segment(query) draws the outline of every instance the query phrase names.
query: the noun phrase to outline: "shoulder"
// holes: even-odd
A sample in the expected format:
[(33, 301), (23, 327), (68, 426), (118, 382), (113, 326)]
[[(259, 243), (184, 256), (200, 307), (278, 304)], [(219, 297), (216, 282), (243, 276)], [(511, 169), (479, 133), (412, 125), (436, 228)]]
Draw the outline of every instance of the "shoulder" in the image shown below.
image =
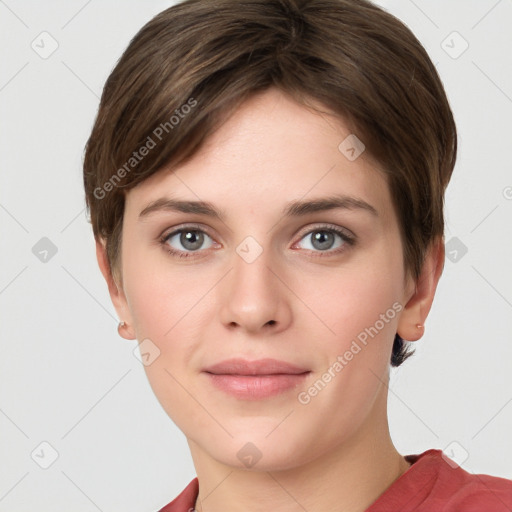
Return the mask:
[(403, 474), (368, 508), (366, 512), (388, 512), (392, 510), (407, 512), (512, 512), (512, 480), (484, 474), (476, 474), (464, 469), (451, 459), (439, 449), (431, 449), (420, 454), (404, 456), (411, 465), (409, 469)]
[(192, 480), (182, 492), (171, 502), (159, 510), (158, 512), (193, 512), (198, 493), (198, 481), (197, 477)]
[(485, 474), (470, 473), (459, 466), (453, 467), (448, 465), (442, 467), (439, 480), (439, 486), (445, 485), (451, 492), (446, 502), (447, 511), (478, 512), (485, 510), (487, 512), (508, 512), (512, 511), (512, 480)]
[(431, 490), (424, 503), (425, 507), (421, 507), (417, 510), (432, 510), (432, 505), (436, 503), (442, 503), (442, 510), (446, 512), (512, 512), (512, 480), (490, 475), (473, 473), (464, 469), (440, 450), (428, 450), (419, 456), (418, 459), (424, 458), (424, 465), (429, 464), (435, 476)]

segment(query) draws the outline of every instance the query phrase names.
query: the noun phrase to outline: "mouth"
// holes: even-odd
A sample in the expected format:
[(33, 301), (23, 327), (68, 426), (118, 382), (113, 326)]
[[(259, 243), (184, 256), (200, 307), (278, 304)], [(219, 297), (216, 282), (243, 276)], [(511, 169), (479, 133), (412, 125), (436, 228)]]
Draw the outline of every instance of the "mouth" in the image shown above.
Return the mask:
[(297, 375), (311, 371), (310, 370), (287, 362), (269, 358), (252, 361), (239, 358), (235, 358), (219, 362), (202, 370), (208, 373), (220, 375), (234, 375), (255, 376), (278, 375)]
[(264, 359), (253, 361), (249, 361), (242, 359), (230, 359), (216, 364), (203, 370), (212, 385), (218, 389), (236, 398), (244, 400), (257, 400), (272, 397), (291, 390), (301, 384), (311, 371), (293, 364), (273, 359)]

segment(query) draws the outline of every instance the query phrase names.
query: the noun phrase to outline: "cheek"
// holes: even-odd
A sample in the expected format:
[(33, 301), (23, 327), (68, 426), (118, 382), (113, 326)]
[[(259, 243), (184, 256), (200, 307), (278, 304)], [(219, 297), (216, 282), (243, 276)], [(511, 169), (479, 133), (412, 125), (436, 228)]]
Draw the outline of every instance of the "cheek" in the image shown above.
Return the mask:
[(155, 361), (155, 366), (162, 366), (180, 372), (188, 365), (212, 322), (211, 302), (212, 292), (208, 292), (218, 279), (213, 273), (195, 270), (193, 266), (177, 266), (169, 261), (170, 256), (162, 249), (160, 253), (155, 253), (156, 249), (152, 249), (152, 255), (142, 249), (130, 251), (125, 260), (125, 290), (135, 329), (136, 336), (139, 341), (148, 338), (157, 346), (162, 357)]
[(205, 314), (206, 301), (200, 301), (210, 287), (209, 282), (189, 269), (172, 269), (163, 250), (163, 257), (152, 257), (150, 265), (146, 263), (151, 260), (143, 250), (127, 251), (124, 261), (125, 289), (135, 329), (137, 339), (141, 342), (148, 339), (155, 345), (145, 345), (154, 354), (158, 354), (144, 369), (153, 392), (171, 419), (179, 426), (194, 424), (207, 427), (207, 422), (198, 409), (190, 406), (190, 396), (187, 391), (194, 393), (194, 382), (190, 382), (188, 373), (191, 369), (194, 353), (198, 350), (205, 328), (201, 327)]
[[(337, 271), (331, 270), (327, 279), (316, 281), (316, 292), (312, 294), (311, 283), (304, 282), (301, 294), (307, 298), (311, 308), (331, 331), (331, 335), (324, 338), (330, 340), (329, 351), (347, 349), (353, 340), (359, 339), (364, 345), (365, 341), (377, 338), (388, 342), (393, 340), (398, 320), (399, 312), (404, 306), (400, 304), (402, 275), (401, 261), (392, 255), (379, 257), (377, 264), (374, 258), (360, 258), (355, 264)], [(387, 343), (381, 343), (382, 350), (387, 350)], [(318, 282), (323, 283), (319, 289)]]
[(144, 248), (142, 243), (132, 243), (132, 238), (128, 234), (124, 241), (126, 245), (123, 254), (123, 265), (124, 287), (138, 337), (155, 337), (158, 341), (167, 336), (182, 315), (193, 294), (194, 286), (189, 282), (186, 286), (184, 274), (180, 275), (179, 271), (169, 272), (171, 267), (166, 259), (168, 256), (162, 248), (158, 247)]
[[(334, 329), (339, 332), (348, 332), (352, 338), (364, 339), (364, 334), (370, 330), (376, 335), (375, 328), (379, 331), (378, 335), (385, 338), (390, 331), (394, 331), (396, 324), (397, 295), (394, 290), (394, 283), (389, 283), (386, 279), (374, 280), (371, 275), (366, 275), (363, 279), (347, 284), (347, 292), (339, 299), (342, 306), (342, 311), (337, 317)], [(373, 276), (377, 279), (383, 276)]]
[(125, 290), (138, 340), (148, 337), (159, 339), (164, 335), (167, 330), (171, 328), (169, 316), (172, 318), (172, 312), (168, 308), (173, 305), (169, 302), (170, 290), (159, 277), (153, 268), (141, 268), (141, 266), (135, 265), (135, 261), (131, 257), (126, 274), (125, 284)]
[[(317, 348), (325, 357), (323, 366), (308, 385), (323, 389), (324, 382), (326, 391), (317, 392), (313, 388), (311, 397), (307, 387), (301, 398), (312, 402), (304, 408), (310, 411), (323, 409), (331, 411), (333, 422), (349, 429), (358, 426), (370, 411), (376, 396), (386, 379), (398, 319), (402, 306), (399, 301), (402, 275), (401, 260), (390, 250), (388, 257), (378, 252), (379, 258), (358, 259), (358, 263), (339, 272), (331, 272), (331, 279), (325, 281), (321, 291), (313, 295), (314, 302), (311, 306), (329, 327), (332, 332), (320, 337)], [(308, 285), (304, 283), (303, 294)]]

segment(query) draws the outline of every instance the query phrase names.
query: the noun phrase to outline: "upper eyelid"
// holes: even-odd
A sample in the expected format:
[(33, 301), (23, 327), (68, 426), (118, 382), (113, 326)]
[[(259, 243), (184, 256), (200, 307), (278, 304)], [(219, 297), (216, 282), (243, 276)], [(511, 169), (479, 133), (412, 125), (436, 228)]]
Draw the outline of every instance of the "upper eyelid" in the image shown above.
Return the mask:
[(181, 226), (174, 227), (169, 230), (166, 229), (159, 238), (163, 238), (167, 239), (171, 236), (186, 230), (199, 231), (203, 232), (212, 238), (214, 237), (210, 234), (208, 229), (203, 226), (192, 224), (179, 225)]

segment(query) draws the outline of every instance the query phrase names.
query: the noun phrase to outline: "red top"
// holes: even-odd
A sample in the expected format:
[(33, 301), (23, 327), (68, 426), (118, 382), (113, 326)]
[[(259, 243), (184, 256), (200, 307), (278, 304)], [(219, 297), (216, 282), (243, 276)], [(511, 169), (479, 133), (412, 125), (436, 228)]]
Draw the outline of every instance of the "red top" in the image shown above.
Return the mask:
[[(483, 512), (512, 512), (512, 480), (488, 475), (469, 473), (454, 462), (448, 463), (449, 458), (439, 449), (431, 449), (420, 454), (408, 455), (404, 458), (413, 465), (376, 499), (366, 512)], [(198, 493), (198, 481), (195, 477), (179, 496), (158, 512), (193, 512)]]

